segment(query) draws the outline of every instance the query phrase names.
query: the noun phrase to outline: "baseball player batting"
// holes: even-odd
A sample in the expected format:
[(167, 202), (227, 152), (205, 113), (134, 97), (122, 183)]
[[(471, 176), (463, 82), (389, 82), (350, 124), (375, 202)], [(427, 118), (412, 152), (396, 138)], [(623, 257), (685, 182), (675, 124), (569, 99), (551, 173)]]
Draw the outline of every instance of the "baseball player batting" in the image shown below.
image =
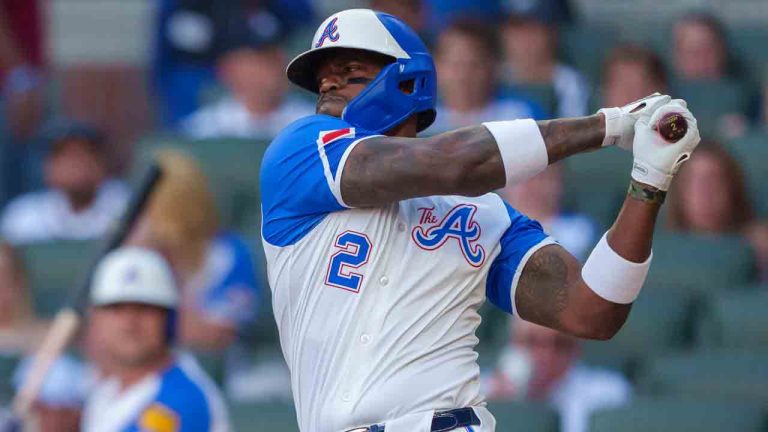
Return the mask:
[[(682, 101), (655, 94), (624, 107), (604, 108), (593, 116), (536, 122), (532, 120), (490, 122), (425, 138), (415, 137), (435, 120), (436, 73), (432, 58), (415, 32), (393, 15), (360, 9), (340, 12), (326, 19), (316, 32), (309, 49), (289, 63), (286, 76), (296, 85), (318, 94), (317, 114), (298, 120), (281, 132), (266, 152), (261, 169), (263, 235), (275, 315), (285, 358), (289, 367), (300, 430), (316, 432), (495, 431), (495, 422), (480, 393), (475, 331), (480, 322), (478, 310), (486, 298), (507, 313), (582, 338), (609, 339), (622, 327), (645, 279), (651, 260), (651, 242), (655, 219), (674, 174), (700, 141), (695, 119)], [(565, 157), (615, 144), (634, 153), (628, 196), (613, 226), (599, 241), (583, 267), (534, 221), (515, 210), (491, 191), (525, 180)], [(685, 136), (673, 143), (666, 142), (654, 127), (668, 113), (679, 113), (688, 124)]]

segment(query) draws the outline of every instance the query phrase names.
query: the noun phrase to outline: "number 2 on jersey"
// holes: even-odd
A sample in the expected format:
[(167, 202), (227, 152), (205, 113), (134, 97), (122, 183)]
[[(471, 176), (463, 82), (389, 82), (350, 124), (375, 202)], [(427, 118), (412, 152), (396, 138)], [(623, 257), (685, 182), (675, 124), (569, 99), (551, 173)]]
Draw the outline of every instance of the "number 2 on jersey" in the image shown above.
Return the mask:
[(345, 231), (336, 238), (335, 246), (338, 250), (331, 256), (326, 279), (327, 285), (358, 293), (362, 284), (364, 275), (352, 271), (352, 269), (358, 269), (367, 263), (371, 249), (371, 242), (365, 234), (349, 231)]

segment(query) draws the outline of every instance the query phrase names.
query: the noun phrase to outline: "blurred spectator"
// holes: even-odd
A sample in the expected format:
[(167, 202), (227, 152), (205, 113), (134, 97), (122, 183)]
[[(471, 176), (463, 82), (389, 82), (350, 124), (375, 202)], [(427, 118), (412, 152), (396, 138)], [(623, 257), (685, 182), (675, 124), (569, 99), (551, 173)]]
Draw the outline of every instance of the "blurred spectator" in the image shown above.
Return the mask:
[(505, 21), (502, 31), (502, 37), (506, 70), (504, 79), (511, 85), (547, 84), (553, 87), (557, 100), (557, 111), (553, 113), (555, 117), (573, 117), (587, 115), (590, 88), (587, 81), (579, 71), (560, 62), (557, 58), (558, 25), (570, 20), (570, 10), (567, 2), (555, 0), (535, 0), (533, 1), (512, 1), (509, 9), (510, 17)]
[(657, 54), (651, 50), (641, 46), (625, 44), (613, 48), (606, 61), (603, 72), (602, 93), (603, 98), (602, 105), (607, 106), (622, 106), (656, 92), (667, 94), (667, 78), (663, 63)]
[(526, 99), (518, 98), (501, 98), (497, 97), (499, 89), (497, 72), (499, 45), (493, 28), (486, 23), (468, 20), (457, 20), (448, 26), (439, 34), (435, 51), (435, 60), (438, 73), (438, 81), (440, 100), (437, 109), (438, 115), (435, 123), (426, 133), (437, 133), (487, 121), (523, 118), (543, 118), (544, 114), (536, 104)]
[(4, 204), (5, 200), (28, 190), (33, 179), (28, 174), (32, 159), (29, 143), (43, 116), (43, 87), (44, 83), (41, 24), (41, 17), (38, 0), (0, 0), (0, 205)]
[(563, 167), (560, 163), (549, 167), (543, 172), (525, 182), (505, 188), (499, 191), (500, 195), (519, 211), (540, 222), (546, 231), (579, 260), (584, 261), (598, 239), (597, 225), (589, 216), (580, 214), (570, 214), (562, 211), (563, 189)]
[[(75, 432), (80, 431), (81, 413), (87, 394), (90, 383), (91, 373), (88, 367), (79, 360), (68, 354), (59, 357), (53, 364), (34, 403), (32, 411), (33, 417), (27, 420), (35, 425), (25, 423), (25, 430), (36, 430), (48, 432)], [(27, 377), (33, 360), (29, 357), (18, 366), (13, 378), (18, 392)]]
[(254, 138), (269, 140), (287, 125), (297, 119), (314, 113), (314, 105), (303, 99), (288, 95), (288, 83), (285, 77), (286, 56), (281, 47), (282, 34), (276, 27), (273, 32), (265, 32), (261, 27), (254, 27), (260, 23), (243, 21), (232, 25), (222, 36), (222, 51), (216, 62), (218, 77), (227, 89), (227, 95), (217, 102), (202, 108), (181, 122), (182, 132), (195, 139), (222, 137)]
[(401, 19), (413, 29), (421, 35), (427, 36), (426, 41), (430, 40), (429, 36), (424, 34), (427, 30), (427, 11), (423, 0), (373, 0), (369, 3), (371, 9), (391, 14)]
[(179, 152), (167, 151), (157, 155), (163, 170), (163, 178), (154, 193), (144, 216), (131, 239), (133, 243), (158, 249), (168, 260), (180, 284), (181, 290), (180, 336), (183, 345), (206, 351), (223, 351), (231, 345), (244, 328), (254, 320), (258, 306), (260, 288), (256, 280), (251, 252), (239, 236), (221, 229), (215, 204), (205, 175), (194, 160)]
[(27, 282), (26, 271), (21, 257), (15, 249), (7, 244), (0, 242), (0, 355), (5, 354), (15, 355), (28, 353), (35, 349), (42, 339), (47, 328), (47, 323), (36, 318), (33, 312)]
[(203, 93), (210, 87), (216, 84), (216, 72), (215, 61), (222, 39), (230, 28), (244, 22), (266, 34), (277, 32), (285, 34), (295, 26), (311, 21), (313, 17), (312, 5), (306, 0), (160, 0), (154, 63), (155, 89), (159, 97), (163, 125), (174, 126), (182, 119), (192, 114), (203, 100)]
[(579, 362), (580, 349), (576, 339), (548, 328), (524, 321), (516, 316), (512, 321), (512, 330), (509, 344), (500, 355), (496, 369), (483, 383), (489, 400), (522, 399), (546, 403), (553, 407), (560, 415), (560, 432), (584, 432), (588, 431), (589, 417), (594, 411), (616, 407), (628, 403), (632, 393), (631, 384), (618, 372), (585, 366)]
[(120, 216), (128, 198), (128, 189), (123, 183), (108, 177), (105, 154), (107, 145), (99, 132), (87, 125), (68, 123), (52, 127), (46, 135), (47, 152), (44, 164), (44, 177), (46, 189), (17, 197), (6, 206), (0, 219), (0, 231), (7, 241), (14, 244), (20, 244), (65, 239), (94, 239), (105, 233)]
[(503, 11), (502, 2), (505, 0), (486, 0), (482, 1), (472, 0), (425, 0), (425, 6), (429, 15), (429, 26), (435, 32), (439, 32), (443, 30), (446, 24), (469, 17), (485, 22), (491, 25), (495, 24)]
[(674, 46), (672, 55), (673, 67), (678, 78), (682, 80), (718, 80), (726, 77), (728, 73), (728, 56), (725, 31), (718, 19), (712, 15), (702, 13), (686, 15), (675, 23), (673, 31)]
[(90, 343), (99, 347), (98, 362), (100, 377), (89, 393), (82, 423), (82, 430), (87, 432), (128, 430), (157, 431), (228, 431), (226, 408), (217, 389), (192, 357), (174, 352), (176, 324), (176, 311), (179, 305), (179, 296), (172, 272), (166, 261), (157, 253), (147, 249), (135, 247), (123, 247), (112, 252), (102, 259), (95, 270), (90, 294), (89, 325)]
[(42, 96), (41, 92), (42, 76), (42, 38), (39, 6), (37, 0), (0, 0), (0, 83), (2, 83), (2, 96), (6, 118), (14, 138), (22, 141), (29, 138), (36, 130), (42, 114)]
[(768, 280), (768, 222), (757, 222), (754, 217), (752, 204), (749, 200), (742, 171), (735, 159), (721, 145), (711, 141), (704, 141), (699, 146), (695, 154), (681, 169), (671, 192), (668, 223), (671, 230), (681, 232), (704, 234), (742, 234), (752, 245), (756, 253), (758, 267), (764, 280)]

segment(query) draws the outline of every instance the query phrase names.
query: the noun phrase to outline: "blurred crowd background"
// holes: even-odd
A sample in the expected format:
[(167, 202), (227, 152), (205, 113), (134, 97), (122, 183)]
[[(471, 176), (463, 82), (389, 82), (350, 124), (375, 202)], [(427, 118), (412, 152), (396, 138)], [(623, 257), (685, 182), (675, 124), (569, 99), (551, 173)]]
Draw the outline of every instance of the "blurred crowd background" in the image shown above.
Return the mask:
[[(768, 191), (768, 3), (763, 0), (357, 0), (0, 0), (0, 401), (5, 405), (24, 376), (25, 359), (35, 348), (53, 315), (76, 289), (107, 230), (119, 216), (143, 169), (153, 159), (159, 160), (168, 174), (130, 241), (159, 249), (168, 259), (182, 287), (180, 343), (197, 356), (224, 391), (237, 430), (296, 430), (288, 375), (279, 348), (260, 243), (259, 160), (271, 138), (290, 121), (314, 112), (313, 96), (290, 88), (283, 72), (289, 58), (308, 47), (316, 26), (330, 13), (349, 7), (371, 7), (398, 15), (416, 29), (432, 47), (438, 69), (440, 100), (437, 121), (427, 135), (484, 121), (532, 117), (538, 119), (587, 115), (604, 106), (619, 106), (658, 90), (687, 100), (698, 120), (704, 142), (676, 178), (657, 230), (651, 275), (624, 329), (612, 342), (580, 342), (484, 307), (478, 347), (484, 387), (502, 431), (766, 430), (768, 423)], [(524, 184), (498, 192), (516, 207), (539, 221), (571, 252), (582, 260), (614, 219), (628, 184), (632, 156), (615, 148), (569, 159)], [(69, 355), (58, 363), (37, 406), (43, 430), (76, 430), (78, 410), (88, 389), (82, 379), (99, 352), (84, 333)]]

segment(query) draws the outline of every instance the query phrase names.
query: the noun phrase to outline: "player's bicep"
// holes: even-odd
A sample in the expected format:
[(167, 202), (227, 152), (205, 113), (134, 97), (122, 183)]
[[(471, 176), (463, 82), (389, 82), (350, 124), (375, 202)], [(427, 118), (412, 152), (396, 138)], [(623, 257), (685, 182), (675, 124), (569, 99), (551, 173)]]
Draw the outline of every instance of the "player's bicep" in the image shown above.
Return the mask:
[(567, 307), (569, 302), (570, 287), (581, 282), (581, 266), (575, 258), (561, 246), (557, 244), (550, 244), (536, 251), (527, 262), (522, 270), (514, 297), (516, 307), (518, 315), (525, 320), (552, 328), (560, 328), (563, 314)]
[(438, 194), (444, 184), (440, 169), (442, 162), (441, 155), (419, 139), (380, 137), (374, 137), (358, 143), (350, 153), (345, 163), (341, 177), (341, 195), (345, 203), (354, 207), (364, 207), (381, 205), (413, 197)]
[(575, 257), (559, 245), (553, 244), (542, 248), (534, 253), (523, 268), (514, 298), (517, 312), (522, 319), (576, 336), (585, 338), (604, 339), (611, 337), (626, 320), (631, 308), (631, 304), (616, 304), (599, 297), (584, 281), (581, 275), (582, 266)]
[(346, 204), (353, 207), (366, 207), (377, 206), (415, 197), (438, 195), (478, 195), (505, 185), (504, 169), (498, 148), (492, 136), (484, 126), (461, 129), (427, 138), (373, 137), (360, 142), (352, 149), (345, 162), (340, 185), (341, 195)]

